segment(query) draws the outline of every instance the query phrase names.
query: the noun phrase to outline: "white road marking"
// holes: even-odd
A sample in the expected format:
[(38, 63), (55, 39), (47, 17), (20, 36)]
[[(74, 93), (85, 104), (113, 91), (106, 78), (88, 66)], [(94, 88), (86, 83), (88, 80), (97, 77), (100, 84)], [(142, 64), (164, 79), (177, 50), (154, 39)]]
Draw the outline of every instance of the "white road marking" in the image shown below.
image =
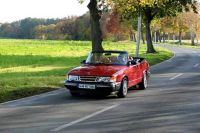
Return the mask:
[(94, 113), (92, 113), (92, 114), (79, 119), (71, 122), (67, 124), (62, 125), (52, 130), (49, 131), (55, 132), (59, 131), (63, 129), (71, 126), (78, 123), (86, 120), (97, 115), (109, 110), (114, 108), (118, 106), (119, 106), (119, 104), (115, 104), (115, 105), (110, 106), (103, 109)]
[(200, 55), (198, 55), (199, 56), (200, 58)]
[(198, 67), (199, 65), (200, 64), (195, 64), (194, 67)]
[(180, 74), (179, 74), (169, 79), (169, 80), (173, 80), (183, 75), (183, 73), (182, 73)]
[(193, 53), (198, 53), (195, 51), (193, 51)]

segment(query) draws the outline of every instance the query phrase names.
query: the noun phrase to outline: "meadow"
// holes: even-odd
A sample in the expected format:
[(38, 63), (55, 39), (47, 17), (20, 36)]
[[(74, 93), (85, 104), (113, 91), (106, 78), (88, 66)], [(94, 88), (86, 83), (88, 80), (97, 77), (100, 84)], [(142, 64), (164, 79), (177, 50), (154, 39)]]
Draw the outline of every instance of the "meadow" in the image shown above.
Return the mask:
[[(41, 93), (54, 90), (60, 88), (64, 87), (63, 83), (66, 77), (67, 72), (74, 67), (80, 65), (80, 62), (86, 58), (88, 54), (91, 50), (91, 42), (87, 41), (63, 41), (41, 40), (24, 40), (4, 39), (0, 39), (0, 102), (8, 101)], [(155, 47), (158, 53), (152, 54), (146, 54), (146, 45), (140, 45), (140, 56), (144, 57), (148, 60), (151, 65), (161, 62), (173, 56), (171, 52), (165, 49), (159, 47)], [(135, 51), (135, 43), (127, 41), (125, 42), (104, 42), (103, 46), (105, 50), (126, 50), (133, 55)]]

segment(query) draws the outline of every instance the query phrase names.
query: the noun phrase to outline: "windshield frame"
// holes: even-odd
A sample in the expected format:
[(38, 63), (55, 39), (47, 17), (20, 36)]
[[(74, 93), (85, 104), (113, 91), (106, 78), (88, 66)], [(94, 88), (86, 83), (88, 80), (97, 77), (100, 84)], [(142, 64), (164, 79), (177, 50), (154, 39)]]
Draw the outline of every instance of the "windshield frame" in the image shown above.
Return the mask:
[[(94, 65), (114, 65), (123, 66), (127, 65), (128, 61), (128, 52), (124, 51), (104, 51), (102, 52), (90, 52), (85, 62), (85, 64)], [(109, 57), (107, 57), (105, 56), (110, 55), (110, 57), (114, 54), (118, 55), (117, 54), (120, 56), (123, 56), (124, 60), (122, 64), (122, 62), (118, 63), (108, 62), (110, 63), (100, 62), (100, 58), (103, 58), (101, 57), (106, 58), (104, 57), (108, 58), (110, 61)], [(94, 57), (93, 55), (95, 54), (100, 54), (98, 58), (99, 58), (99, 62), (91, 62), (91, 58), (95, 58)], [(118, 60), (119, 59), (115, 60), (118, 61)], [(117, 58), (116, 56), (115, 58)]]

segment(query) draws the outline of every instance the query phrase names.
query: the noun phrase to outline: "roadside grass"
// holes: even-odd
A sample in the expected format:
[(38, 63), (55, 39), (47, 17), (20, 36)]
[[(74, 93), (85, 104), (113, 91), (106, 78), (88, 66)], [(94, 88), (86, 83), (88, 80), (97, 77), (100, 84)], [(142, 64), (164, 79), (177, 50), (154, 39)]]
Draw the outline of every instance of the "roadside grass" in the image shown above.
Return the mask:
[[(193, 47), (191, 44), (191, 41), (189, 40), (184, 40), (182, 41), (182, 45), (179, 44), (179, 41), (175, 41), (169, 40), (171, 41), (167, 41), (167, 42), (163, 44), (168, 44), (173, 46), (180, 47), (191, 48), (200, 49), (200, 44), (196, 45), (196, 43)], [(162, 44), (164, 43), (159, 43)]]
[[(53, 90), (63, 87), (63, 82), (65, 79), (67, 72), (76, 66), (80, 65), (80, 61), (84, 60), (87, 56), (91, 49), (91, 45), (89, 41), (69, 41), (31, 40), (21, 40), (5, 39), (1, 39), (0, 42), (0, 102), (3, 102), (16, 99), (34, 95)], [(142, 44), (140, 48), (140, 56), (145, 58), (149, 61), (150, 65), (153, 65), (168, 59), (174, 55), (171, 52), (163, 48), (155, 47), (158, 53), (152, 54), (146, 54), (146, 45)], [(135, 43), (126, 41), (128, 42), (104, 42), (103, 46), (105, 50), (127, 50), (133, 57), (135, 52)]]

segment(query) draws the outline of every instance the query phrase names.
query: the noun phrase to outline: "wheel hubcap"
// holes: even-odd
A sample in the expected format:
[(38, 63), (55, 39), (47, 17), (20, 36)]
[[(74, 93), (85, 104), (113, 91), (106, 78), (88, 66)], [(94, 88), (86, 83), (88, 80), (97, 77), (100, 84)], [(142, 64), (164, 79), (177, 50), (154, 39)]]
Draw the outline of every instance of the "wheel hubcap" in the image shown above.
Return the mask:
[(124, 81), (123, 84), (123, 94), (126, 95), (127, 95), (127, 90), (128, 86), (127, 85), (127, 81)]
[(144, 87), (147, 88), (147, 81), (146, 74), (144, 74)]

